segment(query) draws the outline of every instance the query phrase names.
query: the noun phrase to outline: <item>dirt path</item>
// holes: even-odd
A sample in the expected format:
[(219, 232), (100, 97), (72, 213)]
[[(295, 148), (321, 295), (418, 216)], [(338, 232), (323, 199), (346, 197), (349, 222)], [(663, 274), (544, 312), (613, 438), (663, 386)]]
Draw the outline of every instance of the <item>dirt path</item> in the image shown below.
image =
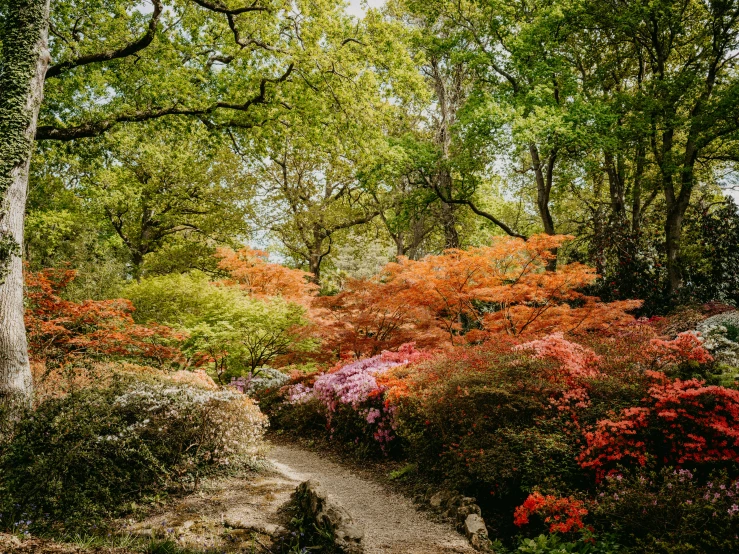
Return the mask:
[(364, 542), (366, 554), (443, 554), (475, 552), (463, 537), (449, 526), (431, 521), (425, 514), (418, 512), (410, 500), (398, 494), (388, 491), (378, 484), (358, 476), (348, 469), (310, 451), (291, 445), (275, 445), (267, 456), (277, 470), (288, 478), (298, 481), (313, 479), (319, 482), (352, 516), (356, 521), (364, 526), (365, 534)]

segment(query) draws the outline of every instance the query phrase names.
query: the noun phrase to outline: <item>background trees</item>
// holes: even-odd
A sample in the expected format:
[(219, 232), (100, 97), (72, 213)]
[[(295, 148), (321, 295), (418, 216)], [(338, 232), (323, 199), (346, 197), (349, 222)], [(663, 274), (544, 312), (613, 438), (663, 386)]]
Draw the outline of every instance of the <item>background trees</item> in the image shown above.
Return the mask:
[[(736, 112), (739, 9), (735, 1), (662, 0), (646, 4), (629, 0), (529, 2), (393, 0), (357, 20), (335, 1), (222, 3), (205, 0), (156, 0), (144, 6), (59, 1), (50, 14), (47, 45), (42, 3), (0, 3), (5, 43), (23, 35), (23, 48), (3, 48), (0, 100), (4, 181), (7, 191), (2, 220), (6, 253), (17, 243), (33, 271), (67, 264), (79, 274), (64, 292), (68, 300), (115, 298), (130, 280), (201, 269), (215, 279), (225, 275), (214, 254), (219, 247), (271, 249), (279, 262), (309, 273), (323, 294), (343, 293), (401, 254), (415, 261), (451, 248), (487, 247), (493, 234), (524, 238), (542, 234), (573, 234), (576, 240), (560, 248), (553, 243), (548, 270), (577, 261), (593, 266), (600, 276), (587, 289), (605, 300), (644, 299), (643, 314), (664, 313), (674, 302), (736, 301), (731, 277), (734, 208), (724, 205), (723, 189), (736, 182), (739, 130)], [(26, 391), (28, 370), (23, 353), (20, 258), (14, 256), (7, 284), (0, 286), (7, 382)], [(25, 238), (20, 235), (31, 136), (39, 144), (30, 175)]]

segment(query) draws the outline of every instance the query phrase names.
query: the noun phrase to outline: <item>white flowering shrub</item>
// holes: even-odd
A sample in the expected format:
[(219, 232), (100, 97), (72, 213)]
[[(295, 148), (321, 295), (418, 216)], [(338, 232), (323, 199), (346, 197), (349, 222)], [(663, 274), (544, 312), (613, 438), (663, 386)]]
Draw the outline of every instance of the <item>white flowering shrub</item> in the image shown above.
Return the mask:
[(290, 379), (289, 375), (278, 370), (267, 366), (258, 367), (251, 375), (244, 377), (232, 378), (230, 385), (232, 387), (240, 392), (252, 395), (256, 393), (270, 389), (273, 390), (278, 389), (288, 383)]
[(143, 497), (160, 494), (172, 488), (192, 488), (203, 475), (221, 468), (253, 463), (258, 454), (267, 419), (249, 397), (232, 390), (212, 390), (166, 381), (118, 383), (106, 389), (87, 389), (65, 397), (44, 402), (20, 424), (14, 437), (0, 452), (0, 511), (6, 518), (13, 514), (27, 522), (30, 529), (38, 531), (61, 527), (67, 530), (83, 530), (107, 518), (124, 513)]
[(708, 318), (701, 322), (695, 329), (700, 333), (703, 342), (703, 346), (711, 353), (715, 360), (721, 363), (735, 367), (739, 367), (739, 312), (734, 311), (719, 314)]

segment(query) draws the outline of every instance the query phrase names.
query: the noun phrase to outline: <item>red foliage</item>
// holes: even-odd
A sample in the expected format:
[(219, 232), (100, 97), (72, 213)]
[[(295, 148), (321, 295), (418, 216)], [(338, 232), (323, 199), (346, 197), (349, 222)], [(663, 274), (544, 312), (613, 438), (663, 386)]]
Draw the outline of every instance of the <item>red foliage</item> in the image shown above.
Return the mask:
[(699, 380), (671, 380), (659, 372), (648, 372), (653, 381), (649, 394), (641, 406), (624, 409), (617, 419), (599, 421), (595, 432), (586, 434), (587, 446), (579, 458), (582, 467), (595, 469), (598, 479), (617, 470), (617, 465), (635, 463), (644, 466), (651, 455), (659, 465), (683, 466), (687, 464), (700, 464), (722, 462), (739, 462), (739, 391), (717, 386), (707, 386)]
[(704, 348), (695, 333), (689, 331), (678, 334), (676, 338), (668, 341), (660, 339), (653, 339), (651, 342), (651, 353), (654, 357), (656, 366), (661, 366), (672, 364), (678, 365), (691, 362), (702, 364), (711, 363), (713, 359), (709, 352)]
[(58, 269), (47, 269), (40, 272), (26, 274), (26, 295), (28, 302), (25, 318), (31, 359), (57, 365), (81, 356), (100, 355), (127, 358), (143, 358), (160, 363), (180, 358), (180, 351), (174, 346), (167, 346), (164, 342), (175, 342), (183, 338), (165, 326), (147, 326), (135, 324), (131, 316), (134, 309), (129, 300), (119, 299), (98, 301), (88, 300), (78, 303), (63, 299), (60, 294), (75, 277), (74, 270)]
[(601, 357), (591, 350), (576, 343), (566, 340), (561, 333), (554, 333), (541, 339), (528, 342), (515, 347), (515, 350), (533, 350), (538, 358), (545, 359), (552, 359), (560, 363), (570, 376), (577, 378), (582, 377), (590, 378), (599, 376), (597, 365), (601, 361)]
[(514, 516), (514, 524), (519, 527), (528, 524), (530, 516), (538, 513), (544, 517), (544, 522), (549, 524), (550, 533), (558, 532), (565, 533), (577, 531), (583, 528), (582, 517), (588, 514), (583, 502), (572, 498), (561, 498), (551, 495), (543, 496), (538, 492), (534, 492), (527, 497), (523, 504), (515, 509)]

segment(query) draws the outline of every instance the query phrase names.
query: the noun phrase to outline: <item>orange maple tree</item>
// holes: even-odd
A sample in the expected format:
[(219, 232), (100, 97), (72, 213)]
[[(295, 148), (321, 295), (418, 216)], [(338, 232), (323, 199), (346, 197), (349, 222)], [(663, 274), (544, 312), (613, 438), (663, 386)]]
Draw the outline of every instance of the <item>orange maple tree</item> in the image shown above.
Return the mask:
[(444, 335), (437, 326), (432, 313), (426, 307), (397, 301), (405, 292), (405, 285), (400, 282), (385, 282), (380, 277), (366, 280), (347, 280), (343, 291), (333, 296), (318, 297), (314, 303), (312, 315), (320, 327), (325, 350), (333, 353), (340, 358), (352, 356), (359, 358), (375, 356), (386, 350), (394, 350), (406, 343), (413, 342), (420, 349), (433, 348), (444, 340)]
[(290, 268), (268, 261), (269, 254), (267, 252), (246, 247), (235, 251), (229, 248), (218, 248), (215, 256), (220, 259), (218, 266), (228, 272), (235, 283), (239, 284), (250, 296), (259, 297), (269, 297), (280, 296), (286, 299), (300, 303), (306, 303), (316, 292), (318, 287), (309, 280), (310, 274), (304, 271)]
[(416, 261), (401, 257), (398, 261), (387, 265), (374, 279), (352, 282), (338, 295), (316, 302), (333, 316), (331, 342), (361, 355), (372, 355), (413, 339), (421, 348), (441, 345), (442, 339), (438, 331), (444, 332), (450, 343), (479, 342), (497, 335), (543, 335), (556, 332), (570, 333), (604, 329), (635, 321), (628, 311), (640, 306), (640, 301), (632, 300), (606, 303), (581, 291), (598, 277), (592, 268), (578, 263), (565, 264), (554, 271), (546, 271), (553, 250), (573, 237), (565, 236), (536, 235), (525, 241), (514, 238), (495, 238), (490, 246), (472, 248), (467, 250), (454, 249)]
[(490, 246), (472, 248), (468, 250), (451, 249), (438, 256), (429, 256), (419, 261), (403, 259), (386, 267), (387, 282), (400, 281), (407, 285), (397, 301), (429, 308), (452, 341), (468, 327), (472, 328), (466, 339), (476, 341), (492, 333), (522, 334), (533, 333), (572, 332), (605, 328), (633, 321), (627, 311), (638, 307), (642, 303), (633, 300), (605, 303), (581, 290), (598, 278), (594, 269), (579, 263), (572, 263), (561, 266), (555, 271), (546, 271), (553, 252), (572, 236), (534, 235), (526, 241), (511, 237), (495, 238)]
[(75, 277), (76, 271), (67, 269), (46, 269), (36, 273), (29, 272), (25, 274), (27, 306), (25, 317), (29, 346), (29, 353), (33, 361), (42, 361), (48, 366), (57, 366), (82, 357), (105, 356), (109, 357), (142, 359), (160, 364), (180, 359), (181, 355), (176, 343), (184, 337), (165, 326), (135, 324), (131, 316), (134, 309), (131, 303), (126, 299), (72, 301), (64, 299), (61, 295), (64, 290)]

